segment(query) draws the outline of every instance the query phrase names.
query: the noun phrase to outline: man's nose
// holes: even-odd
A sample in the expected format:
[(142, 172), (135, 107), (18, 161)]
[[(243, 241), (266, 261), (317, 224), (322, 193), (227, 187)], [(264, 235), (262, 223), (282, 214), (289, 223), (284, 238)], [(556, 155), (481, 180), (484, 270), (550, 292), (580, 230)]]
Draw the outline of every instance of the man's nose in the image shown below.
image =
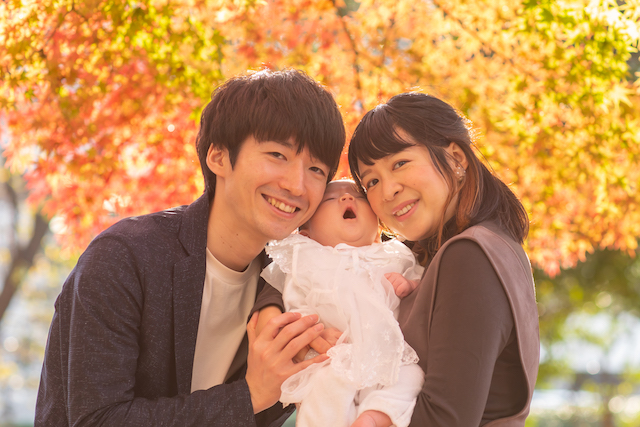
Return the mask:
[(284, 173), (281, 182), (281, 187), (286, 190), (290, 192), (294, 196), (299, 196), (305, 193), (305, 168), (302, 162), (294, 162), (296, 161), (290, 163), (289, 167), (287, 169)]

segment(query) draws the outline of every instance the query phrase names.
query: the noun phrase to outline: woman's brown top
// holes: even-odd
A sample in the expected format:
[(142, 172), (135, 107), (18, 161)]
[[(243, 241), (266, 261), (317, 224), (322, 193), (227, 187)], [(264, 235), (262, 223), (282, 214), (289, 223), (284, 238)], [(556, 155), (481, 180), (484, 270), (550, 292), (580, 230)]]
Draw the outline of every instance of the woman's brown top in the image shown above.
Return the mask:
[(539, 353), (538, 320), (533, 281), (529, 261), (521, 246), (492, 222), (471, 227), (448, 240), (435, 255), (416, 290), (401, 302), (399, 321), (407, 341), (416, 351), (420, 359), (419, 364), (425, 372), (425, 382), (414, 411), (411, 426), (523, 426), (529, 409), (538, 369)]

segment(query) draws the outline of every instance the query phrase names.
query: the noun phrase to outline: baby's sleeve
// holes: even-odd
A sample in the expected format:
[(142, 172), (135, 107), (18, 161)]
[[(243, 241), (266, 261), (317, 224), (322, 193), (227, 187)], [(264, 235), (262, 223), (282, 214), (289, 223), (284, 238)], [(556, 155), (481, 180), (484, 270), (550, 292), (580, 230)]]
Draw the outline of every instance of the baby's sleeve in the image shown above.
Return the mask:
[(384, 413), (389, 416), (394, 426), (399, 427), (406, 427), (410, 424), (417, 397), (421, 390), (424, 382), (424, 373), (420, 367), (416, 364), (408, 364), (400, 367), (398, 381), (393, 385), (384, 387), (380, 386), (367, 388), (360, 390), (356, 401), (358, 403), (357, 416), (368, 410), (375, 410)]
[(414, 263), (413, 265), (406, 269), (403, 273), (403, 277), (408, 280), (417, 281), (421, 279), (424, 272), (424, 267), (423, 267), (417, 263)]
[(261, 276), (266, 282), (281, 293), (283, 293), (286, 276), (285, 274), (274, 261), (262, 270)]

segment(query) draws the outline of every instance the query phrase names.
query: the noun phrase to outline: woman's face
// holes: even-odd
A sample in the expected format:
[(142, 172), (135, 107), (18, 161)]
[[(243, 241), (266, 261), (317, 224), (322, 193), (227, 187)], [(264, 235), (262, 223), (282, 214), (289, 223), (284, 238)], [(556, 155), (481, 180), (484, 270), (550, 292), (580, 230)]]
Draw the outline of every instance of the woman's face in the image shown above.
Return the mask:
[[(428, 149), (422, 145), (417, 144), (399, 152), (374, 161), (373, 165), (367, 165), (360, 161), (358, 163), (361, 181), (367, 192), (367, 197), (374, 212), (391, 230), (409, 240), (416, 241), (433, 236), (437, 231), (443, 211), (445, 211), (445, 222), (453, 217), (457, 203), (457, 197), (453, 198), (449, 204), (445, 206), (451, 190), (444, 178), (438, 171), (432, 162)], [(446, 150), (454, 156), (461, 154), (459, 147), (453, 142)], [(407, 142), (414, 142), (410, 136), (400, 130), (398, 134)], [(466, 168), (466, 158), (462, 166)], [(452, 164), (453, 169), (458, 166)]]

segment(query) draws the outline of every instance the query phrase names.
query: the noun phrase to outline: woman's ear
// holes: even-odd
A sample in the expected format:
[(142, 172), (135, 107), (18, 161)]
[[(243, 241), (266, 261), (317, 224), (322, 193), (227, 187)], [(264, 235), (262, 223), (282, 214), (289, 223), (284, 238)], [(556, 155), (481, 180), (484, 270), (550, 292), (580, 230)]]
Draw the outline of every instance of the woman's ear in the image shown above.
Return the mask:
[(228, 150), (222, 148), (216, 147), (212, 144), (209, 148), (206, 158), (206, 163), (209, 168), (211, 172), (218, 176), (224, 177), (225, 173), (225, 166), (227, 166), (229, 157)]
[[(468, 166), (468, 161), (466, 155), (457, 143), (451, 142), (446, 150), (453, 159), (461, 166), (466, 170)], [(452, 165), (450, 166), (454, 167), (457, 165)]]

